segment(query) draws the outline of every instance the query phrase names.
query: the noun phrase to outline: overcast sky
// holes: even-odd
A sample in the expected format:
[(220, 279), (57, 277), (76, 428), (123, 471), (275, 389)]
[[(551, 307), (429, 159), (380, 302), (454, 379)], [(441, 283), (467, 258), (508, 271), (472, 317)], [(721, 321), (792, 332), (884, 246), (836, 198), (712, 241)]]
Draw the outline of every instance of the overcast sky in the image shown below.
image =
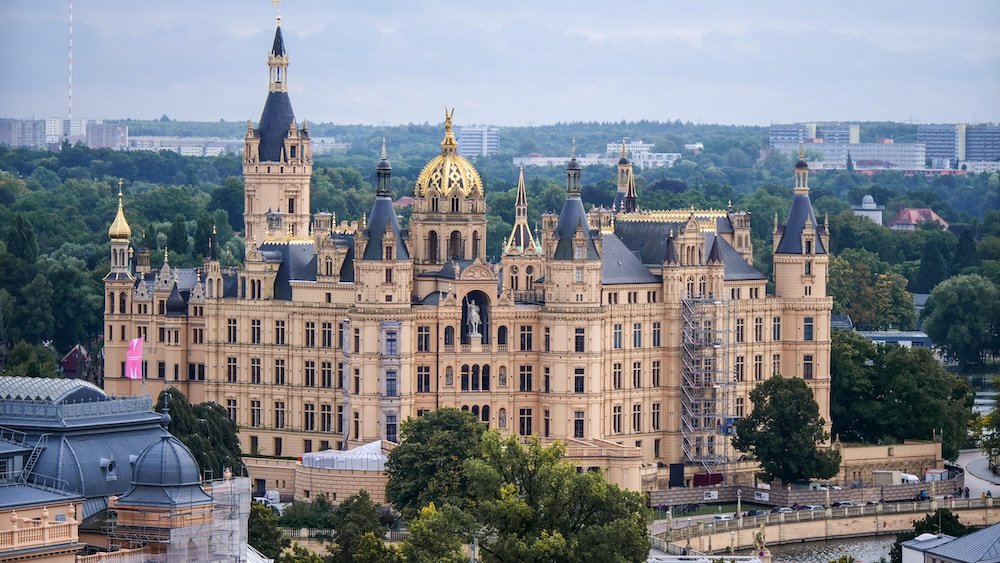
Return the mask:
[[(1000, 121), (1000, 1), (724, 1), (645, 2), (465, 1), (461, 2), (285, 0), (281, 3), (282, 29), (290, 58), (289, 87), (297, 118), (334, 123), (438, 123), (445, 105), (457, 107), (455, 122), (520, 125), (587, 120), (681, 119), (702, 122), (751, 124), (824, 120), (883, 120), (929, 122)], [(275, 9), (268, 0), (77, 0), (74, 4), (73, 116), (101, 118), (157, 118), (164, 113), (178, 120), (258, 120), (267, 87), (266, 54), (273, 38)], [(2, 0), (0, 33), (0, 117), (65, 117), (67, 110), (67, 0)]]

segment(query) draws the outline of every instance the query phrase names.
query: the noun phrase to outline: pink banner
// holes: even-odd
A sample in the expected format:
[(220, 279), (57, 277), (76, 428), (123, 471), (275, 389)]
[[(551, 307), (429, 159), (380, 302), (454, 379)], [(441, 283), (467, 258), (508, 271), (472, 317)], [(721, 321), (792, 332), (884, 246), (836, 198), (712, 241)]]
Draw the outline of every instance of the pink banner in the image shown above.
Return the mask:
[(143, 338), (140, 337), (129, 341), (128, 349), (126, 358), (125, 377), (131, 379), (142, 379), (142, 360)]

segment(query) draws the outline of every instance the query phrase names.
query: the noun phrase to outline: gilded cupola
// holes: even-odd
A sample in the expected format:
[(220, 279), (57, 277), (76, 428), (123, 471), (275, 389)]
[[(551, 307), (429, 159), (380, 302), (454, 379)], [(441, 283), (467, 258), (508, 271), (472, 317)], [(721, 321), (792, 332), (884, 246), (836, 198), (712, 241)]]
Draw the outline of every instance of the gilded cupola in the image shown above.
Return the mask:
[(120, 179), (119, 183), (118, 204), (116, 216), (109, 228), (108, 234), (111, 239), (116, 240), (128, 240), (131, 236), (131, 230), (125, 218), (123, 210), (123, 196), (122, 189), (123, 183)]
[(422, 170), (417, 180), (415, 188), (415, 196), (422, 197), (433, 189), (440, 196), (447, 196), (456, 190), (466, 196), (475, 193), (482, 196), (484, 192), (481, 178), (473, 165), (457, 153), (457, 141), (452, 129), (452, 117), (455, 110), (445, 111), (445, 134), (441, 144), (442, 151), (440, 155), (432, 159)]

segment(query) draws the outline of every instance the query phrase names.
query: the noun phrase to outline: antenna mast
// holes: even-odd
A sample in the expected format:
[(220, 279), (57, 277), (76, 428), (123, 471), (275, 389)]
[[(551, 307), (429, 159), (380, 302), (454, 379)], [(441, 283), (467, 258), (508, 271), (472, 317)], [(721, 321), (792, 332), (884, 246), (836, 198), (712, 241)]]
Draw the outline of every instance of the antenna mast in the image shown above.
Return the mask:
[(73, 47), (73, 17), (72, 0), (68, 1), (69, 6), (68, 49), (68, 116), (71, 121), (72, 119), (72, 91)]

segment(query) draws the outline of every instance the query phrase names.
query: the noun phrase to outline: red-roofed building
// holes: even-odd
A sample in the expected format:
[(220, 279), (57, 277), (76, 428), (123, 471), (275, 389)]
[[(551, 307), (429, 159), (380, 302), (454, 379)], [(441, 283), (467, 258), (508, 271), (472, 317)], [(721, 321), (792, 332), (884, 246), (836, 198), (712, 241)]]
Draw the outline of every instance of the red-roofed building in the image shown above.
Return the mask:
[(916, 230), (919, 224), (925, 222), (937, 222), (941, 229), (947, 229), (949, 225), (937, 214), (930, 208), (903, 208), (889, 224), (890, 228), (897, 230)]

